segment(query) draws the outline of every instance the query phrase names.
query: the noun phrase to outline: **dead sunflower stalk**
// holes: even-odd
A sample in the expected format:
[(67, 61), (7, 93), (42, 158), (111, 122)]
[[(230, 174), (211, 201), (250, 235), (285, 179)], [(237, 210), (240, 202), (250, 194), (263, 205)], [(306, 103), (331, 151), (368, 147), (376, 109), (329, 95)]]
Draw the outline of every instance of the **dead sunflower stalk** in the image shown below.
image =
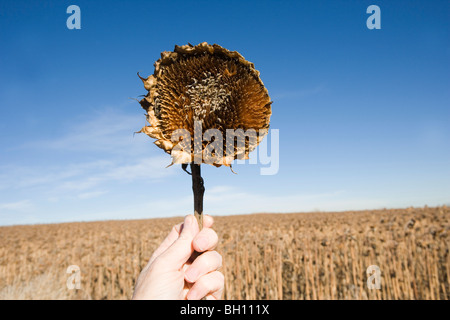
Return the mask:
[[(148, 94), (139, 102), (146, 111), (146, 115), (149, 125), (144, 127), (140, 131), (155, 139), (154, 143), (172, 157), (172, 164), (182, 164), (182, 168), (187, 172), (187, 165), (190, 164), (194, 197), (194, 212), (201, 230), (203, 226), (202, 218), (203, 210), (204, 181), (201, 176), (200, 164), (205, 163), (220, 167), (221, 165), (230, 166), (234, 159), (247, 159), (250, 152), (255, 149), (268, 131), (271, 113), (271, 103), (269, 95), (254, 66), (236, 51), (230, 51), (216, 44), (210, 45), (205, 42), (195, 46), (191, 45), (176, 46), (173, 52), (161, 52), (161, 58), (156, 61), (154, 73), (146, 78), (140, 77)], [(226, 137), (229, 129), (242, 133), (251, 129), (258, 133), (255, 139), (248, 139), (240, 147), (233, 144), (231, 149), (227, 144)], [(215, 140), (201, 138), (210, 129), (216, 129), (221, 135), (215, 136)], [(187, 133), (180, 138), (179, 130), (183, 130)], [(216, 147), (220, 142), (228, 148)], [(215, 141), (221, 137), (224, 141)]]

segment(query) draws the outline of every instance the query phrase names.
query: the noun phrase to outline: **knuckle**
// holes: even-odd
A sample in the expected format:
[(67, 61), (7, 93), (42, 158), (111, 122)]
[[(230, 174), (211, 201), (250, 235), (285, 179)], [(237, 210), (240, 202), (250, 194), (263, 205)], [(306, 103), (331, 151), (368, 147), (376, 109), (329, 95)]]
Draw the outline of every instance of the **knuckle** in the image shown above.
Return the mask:
[(211, 270), (215, 270), (221, 266), (222, 262), (222, 256), (216, 251), (209, 251), (200, 256), (202, 257), (202, 263), (207, 266), (208, 270), (213, 271)]
[(216, 232), (214, 232), (216, 231), (210, 228), (208, 228), (208, 232), (210, 236), (214, 239), (218, 239), (218, 236)]
[(223, 267), (222, 266), (222, 255), (220, 254), (216, 251), (212, 251), (212, 253), (216, 262), (217, 268)]
[(201, 290), (204, 290), (208, 289), (209, 291), (209, 287), (211, 286), (211, 281), (208, 281), (207, 277), (203, 276), (202, 276), (195, 282), (195, 286)]
[(210, 252), (206, 252), (200, 256), (200, 262), (205, 268), (209, 270), (212, 266), (212, 263), (213, 259), (211, 259)]
[(207, 216), (210, 221), (209, 222), (210, 225), (213, 225), (214, 221), (214, 218), (212, 216), (208, 215)]
[(221, 288), (224, 284), (225, 278), (223, 274), (224, 273), (222, 273), (219, 271), (214, 272), (216, 273), (217, 280), (220, 284), (220, 286)]

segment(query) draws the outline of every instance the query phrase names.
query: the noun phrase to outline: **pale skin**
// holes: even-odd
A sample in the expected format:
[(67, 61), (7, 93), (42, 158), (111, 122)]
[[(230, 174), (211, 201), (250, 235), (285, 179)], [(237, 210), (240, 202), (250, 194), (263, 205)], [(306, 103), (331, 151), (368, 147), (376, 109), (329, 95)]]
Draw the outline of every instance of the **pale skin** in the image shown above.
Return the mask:
[(215, 249), (218, 242), (218, 236), (212, 228), (213, 220), (211, 216), (205, 215), (203, 219), (203, 229), (199, 231), (198, 223), (192, 214), (185, 217), (184, 222), (174, 226), (169, 234), (153, 254), (139, 276), (136, 284), (134, 293), (132, 298), (136, 300), (146, 300), (150, 299), (163, 300), (198, 300), (204, 298), (208, 300), (218, 300), (222, 298), (224, 287), (224, 275), (218, 270), (222, 265), (222, 257)]

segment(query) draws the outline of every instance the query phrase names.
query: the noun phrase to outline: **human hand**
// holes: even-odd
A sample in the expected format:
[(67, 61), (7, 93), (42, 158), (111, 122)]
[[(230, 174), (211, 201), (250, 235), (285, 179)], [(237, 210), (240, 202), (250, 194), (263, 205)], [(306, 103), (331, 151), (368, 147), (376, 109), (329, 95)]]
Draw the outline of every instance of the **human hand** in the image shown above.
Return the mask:
[(218, 271), (222, 264), (222, 257), (215, 249), (219, 238), (212, 228), (213, 218), (207, 214), (203, 217), (204, 228), (199, 232), (198, 224), (193, 214), (185, 217), (184, 223), (174, 226), (169, 234), (153, 254), (148, 263), (139, 276), (136, 284), (133, 299), (182, 300), (193, 300), (205, 298), (211, 300), (221, 299), (224, 287), (224, 275)]

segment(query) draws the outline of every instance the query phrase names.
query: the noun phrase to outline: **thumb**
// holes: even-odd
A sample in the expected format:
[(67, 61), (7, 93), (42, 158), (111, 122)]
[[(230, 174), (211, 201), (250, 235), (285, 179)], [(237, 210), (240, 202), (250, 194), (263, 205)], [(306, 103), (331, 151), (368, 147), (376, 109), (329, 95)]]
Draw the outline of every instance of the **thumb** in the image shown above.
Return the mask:
[(185, 219), (182, 228), (182, 230), (178, 238), (160, 257), (160, 261), (164, 261), (165, 266), (164, 267), (168, 269), (180, 269), (186, 261), (190, 258), (194, 251), (192, 243), (194, 238), (199, 231), (198, 224), (194, 216), (193, 215), (189, 215), (185, 217)]

